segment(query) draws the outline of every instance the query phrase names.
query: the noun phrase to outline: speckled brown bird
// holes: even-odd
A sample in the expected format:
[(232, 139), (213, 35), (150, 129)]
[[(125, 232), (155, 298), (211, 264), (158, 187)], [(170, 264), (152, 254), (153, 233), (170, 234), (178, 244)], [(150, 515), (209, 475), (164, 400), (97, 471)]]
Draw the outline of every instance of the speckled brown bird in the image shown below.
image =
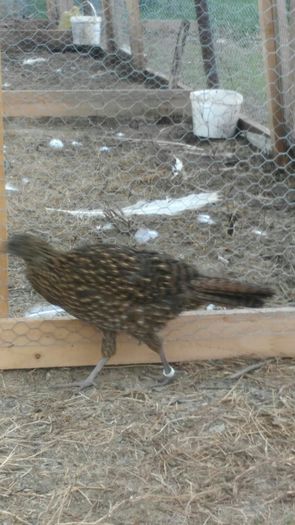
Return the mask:
[(88, 377), (83, 381), (71, 384), (82, 389), (93, 384), (94, 380), (108, 360), (116, 351), (116, 334), (123, 330), (146, 344), (160, 356), (163, 365), (164, 383), (173, 379), (175, 372), (166, 359), (159, 333), (166, 323), (184, 311), (195, 309), (204, 304), (213, 303), (220, 305), (258, 307), (263, 305), (265, 299), (273, 295), (273, 291), (267, 287), (261, 287), (227, 279), (202, 275), (195, 267), (167, 255), (97, 242), (96, 244), (82, 246), (67, 252), (58, 251), (41, 239), (29, 234), (16, 234), (7, 241), (4, 250), (10, 254), (21, 257), (26, 265), (26, 275), (33, 288), (50, 303), (61, 307), (74, 317), (93, 324), (102, 331), (102, 357)]

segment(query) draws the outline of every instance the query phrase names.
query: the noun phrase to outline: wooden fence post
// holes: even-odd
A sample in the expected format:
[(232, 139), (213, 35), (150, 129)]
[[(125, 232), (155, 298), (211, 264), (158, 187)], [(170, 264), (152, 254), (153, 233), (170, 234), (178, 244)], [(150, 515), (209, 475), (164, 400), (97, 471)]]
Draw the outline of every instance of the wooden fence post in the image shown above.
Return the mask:
[[(6, 203), (5, 185), (4, 164), (4, 146), (3, 135), (4, 131), (3, 122), (3, 100), (2, 79), (2, 75), (1, 54), (0, 57), (0, 241), (2, 242), (6, 240), (7, 236), (7, 226)], [(0, 253), (0, 317), (8, 317), (8, 271), (7, 256)]]
[(219, 84), (219, 81), (215, 56), (214, 49), (213, 39), (210, 25), (210, 21), (207, 0), (195, 0), (195, 7), (198, 26), (200, 42), (204, 68), (207, 80), (207, 88), (218, 88)]
[(283, 155), (288, 149), (286, 117), (284, 90), (283, 75), (280, 35), (279, 13), (278, 4), (282, 0), (259, 0), (259, 6), (260, 22), (262, 34), (264, 56), (267, 82), (269, 113), (270, 129), (274, 153), (282, 155), (279, 161), (282, 165), (289, 159)]
[(130, 43), (131, 52), (132, 56), (133, 64), (138, 70), (143, 70), (145, 65), (144, 49), (143, 42), (143, 35), (142, 26), (140, 18), (140, 11), (139, 4), (138, 0), (125, 0), (128, 12), (129, 21)]
[(103, 17), (103, 21), (105, 30), (106, 38), (106, 43), (107, 51), (111, 54), (115, 54), (117, 46), (116, 45), (114, 25), (113, 14), (112, 9), (111, 0), (102, 0)]
[(46, 0), (47, 17), (50, 22), (55, 23), (57, 22), (59, 17), (58, 14), (58, 10), (57, 5), (55, 0)]
[(290, 88), (290, 105), (289, 107), (290, 113), (289, 117), (290, 121), (291, 137), (294, 142), (295, 140), (295, 0), (290, 0), (290, 17), (289, 40), (289, 68)]

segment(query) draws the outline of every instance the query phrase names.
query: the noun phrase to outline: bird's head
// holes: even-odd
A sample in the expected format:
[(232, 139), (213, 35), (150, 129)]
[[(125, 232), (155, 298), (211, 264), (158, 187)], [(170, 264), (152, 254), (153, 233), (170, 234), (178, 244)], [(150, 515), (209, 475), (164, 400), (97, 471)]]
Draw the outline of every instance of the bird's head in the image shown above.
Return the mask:
[(26, 262), (29, 263), (33, 261), (37, 258), (41, 258), (45, 256), (51, 251), (49, 244), (45, 241), (33, 235), (24, 233), (19, 233), (21, 234), (16, 234), (10, 237), (7, 242), (5, 242), (1, 250), (2, 253), (6, 253), (20, 257)]

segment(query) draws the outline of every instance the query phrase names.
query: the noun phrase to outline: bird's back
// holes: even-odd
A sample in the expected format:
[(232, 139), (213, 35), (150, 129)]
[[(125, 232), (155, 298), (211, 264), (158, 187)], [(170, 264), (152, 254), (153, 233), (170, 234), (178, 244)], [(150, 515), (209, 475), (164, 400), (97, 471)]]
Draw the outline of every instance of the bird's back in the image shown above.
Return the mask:
[(161, 326), (185, 309), (186, 295), (190, 282), (199, 275), (196, 269), (184, 263), (166, 255), (123, 247), (100, 243), (83, 247), (64, 253), (55, 251), (40, 263), (39, 258), (27, 265), (27, 276), (35, 290), (50, 302), (59, 305), (72, 315), (78, 318), (95, 323), (102, 328), (127, 329), (131, 326), (155, 324)]

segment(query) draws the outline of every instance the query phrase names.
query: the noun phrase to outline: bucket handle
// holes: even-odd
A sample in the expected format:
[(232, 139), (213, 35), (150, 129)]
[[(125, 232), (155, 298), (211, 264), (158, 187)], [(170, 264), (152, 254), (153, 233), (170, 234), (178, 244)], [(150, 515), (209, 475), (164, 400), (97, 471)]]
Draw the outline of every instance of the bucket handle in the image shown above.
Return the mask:
[(97, 13), (96, 10), (93, 5), (89, 0), (86, 0), (82, 1), (82, 7), (83, 5), (83, 4), (87, 3), (91, 8), (93, 12), (95, 17), (97, 17)]

